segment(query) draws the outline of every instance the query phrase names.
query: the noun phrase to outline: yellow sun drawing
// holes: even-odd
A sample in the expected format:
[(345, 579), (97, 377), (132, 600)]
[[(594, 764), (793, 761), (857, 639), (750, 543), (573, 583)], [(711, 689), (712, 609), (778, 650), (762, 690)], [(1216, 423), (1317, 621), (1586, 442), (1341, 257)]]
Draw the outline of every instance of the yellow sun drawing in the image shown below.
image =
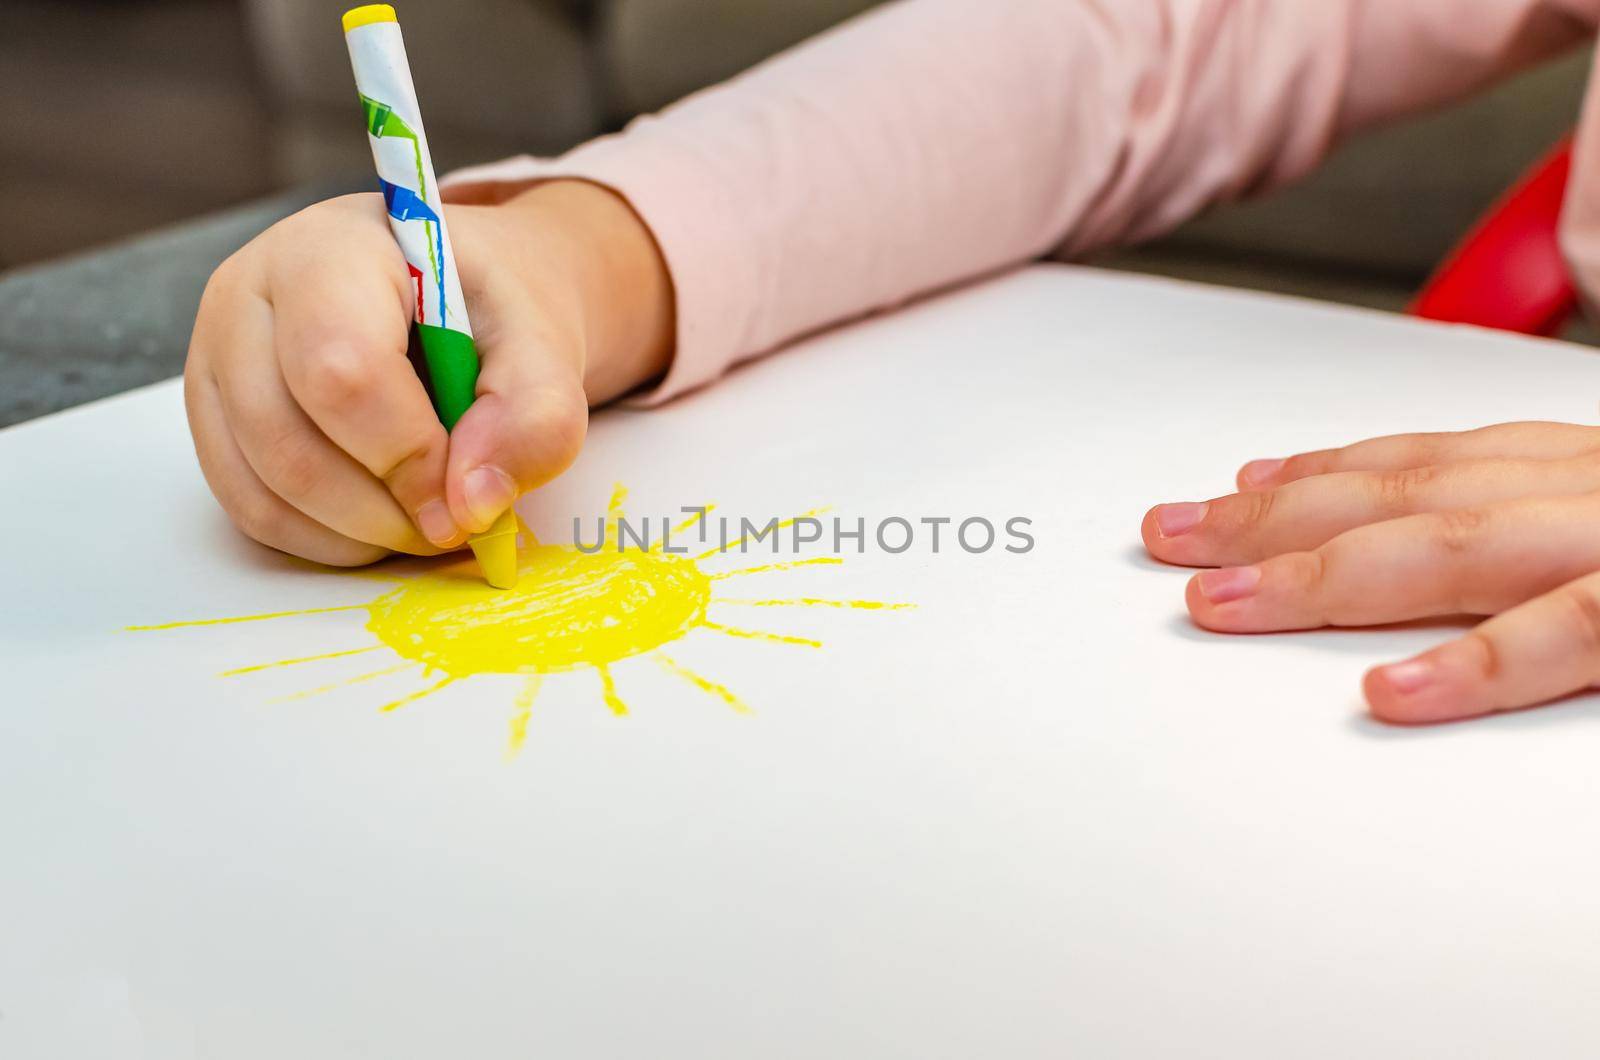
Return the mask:
[[(508, 749), (513, 754), (523, 745), (533, 704), (545, 675), (590, 668), (599, 676), (601, 700), (617, 716), (629, 712), (617, 689), (614, 666), (644, 656), (740, 713), (750, 710), (734, 692), (666, 655), (660, 648), (697, 630), (811, 648), (822, 647), (815, 639), (725, 624), (709, 618), (710, 604), (758, 607), (812, 607), (901, 610), (915, 605), (868, 600), (816, 598), (735, 598), (713, 594), (718, 582), (747, 575), (844, 562), (837, 556), (819, 556), (708, 572), (707, 561), (742, 554), (739, 539), (697, 555), (664, 551), (664, 539), (647, 548), (619, 548), (611, 544), (596, 552), (535, 542), (521, 552), (517, 585), (505, 591), (487, 587), (466, 559), (413, 575), (370, 573), (361, 576), (399, 583), (369, 603), (129, 627), (129, 631), (158, 631), (359, 610), (368, 612), (366, 627), (378, 644), (242, 667), (221, 673), (226, 678), (366, 653), (389, 652), (401, 662), (290, 696), (295, 700), (407, 671), (417, 671), (428, 684), (380, 707), (390, 712), (470, 677), (485, 674), (524, 675), (527, 683), (515, 698)], [(607, 507), (608, 540), (617, 540), (626, 490), (618, 484)], [(693, 528), (713, 507), (707, 506), (672, 530), (676, 536)]]

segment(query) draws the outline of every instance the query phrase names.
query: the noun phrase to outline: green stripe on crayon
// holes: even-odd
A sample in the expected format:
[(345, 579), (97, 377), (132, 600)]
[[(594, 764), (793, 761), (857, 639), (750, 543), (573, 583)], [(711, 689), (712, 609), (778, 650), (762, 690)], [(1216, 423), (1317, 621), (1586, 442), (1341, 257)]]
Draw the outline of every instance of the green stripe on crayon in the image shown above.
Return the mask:
[(406, 139), (412, 142), (418, 181), (418, 193), (425, 198), (427, 185), (422, 156), (420, 139), (405, 121), (394, 113), (390, 105), (361, 94), (361, 98), (367, 129), (372, 136), (380, 138), (389, 137)]
[(380, 137), (388, 136), (417, 140), (416, 134), (392, 109), (389, 105), (362, 95), (363, 108), (368, 130), (372, 135)]
[(442, 423), (449, 431), (473, 403), (479, 368), (479, 361), (473, 338), (463, 332), (428, 324), (416, 324), (429, 375), (429, 382), (436, 410)]

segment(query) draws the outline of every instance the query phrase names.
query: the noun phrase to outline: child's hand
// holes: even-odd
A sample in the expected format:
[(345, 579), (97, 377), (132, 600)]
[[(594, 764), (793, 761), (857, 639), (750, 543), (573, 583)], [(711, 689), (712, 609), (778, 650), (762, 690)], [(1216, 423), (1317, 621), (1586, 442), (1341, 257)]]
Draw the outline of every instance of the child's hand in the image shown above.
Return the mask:
[(1159, 505), (1146, 515), (1141, 532), (1151, 554), (1182, 565), (1223, 567), (1196, 575), (1187, 586), (1187, 605), (1196, 622), (1215, 631), (1250, 632), (1380, 624), (1459, 613), (1495, 615), (1467, 635), (1409, 660), (1371, 670), (1363, 685), (1374, 715), (1397, 722), (1425, 722), (1473, 716), (1537, 703), (1600, 683), (1600, 518), (1600, 428), (1538, 422), (1507, 424), (1459, 434), (1402, 435), (1276, 460), (1254, 460), (1238, 472), (1239, 493), (1206, 502)]
[(620, 199), (594, 185), (556, 181), (499, 205), (449, 207), (447, 215), (482, 364), (475, 404), (447, 435), (407, 355), (415, 292), (377, 194), (349, 196), (318, 204), (275, 225), (218, 267), (201, 300), (185, 375), (186, 405), (200, 464), (211, 489), (240, 529), (261, 543), (320, 562), (345, 566), (370, 562), (394, 551), (428, 555), (461, 546), (468, 533), (484, 530), (520, 494), (558, 475), (575, 458), (585, 433), (589, 400), (605, 401), (660, 373), (670, 350), (671, 296), (664, 266), (645, 228)]

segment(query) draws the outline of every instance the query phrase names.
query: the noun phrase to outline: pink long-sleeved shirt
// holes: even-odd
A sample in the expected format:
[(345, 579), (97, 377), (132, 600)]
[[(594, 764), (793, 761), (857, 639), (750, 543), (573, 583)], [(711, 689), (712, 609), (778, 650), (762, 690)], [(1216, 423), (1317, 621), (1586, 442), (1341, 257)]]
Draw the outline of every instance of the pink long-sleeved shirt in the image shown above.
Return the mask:
[[(1341, 136), (1459, 96), (1580, 42), (1600, 20), (1600, 0), (902, 0), (867, 14), (732, 79), (552, 161), (519, 157), (453, 175), (455, 198), (493, 199), (541, 178), (578, 177), (606, 185), (624, 196), (652, 230), (673, 277), (678, 329), (672, 368), (650, 397), (663, 400), (804, 333), (1009, 265), (1040, 257), (1071, 258), (1096, 248), (1160, 235), (1211, 204), (1282, 184), (1312, 170)], [(1563, 244), (1584, 289), (1600, 295), (1600, 92), (1590, 86), (1563, 226)]]

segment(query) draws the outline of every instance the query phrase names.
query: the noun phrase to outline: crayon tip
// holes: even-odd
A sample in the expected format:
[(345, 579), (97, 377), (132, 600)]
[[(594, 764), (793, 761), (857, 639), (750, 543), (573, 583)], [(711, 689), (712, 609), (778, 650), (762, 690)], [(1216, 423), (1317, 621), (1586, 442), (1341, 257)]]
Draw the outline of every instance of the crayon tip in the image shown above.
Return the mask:
[(517, 544), (518, 524), (515, 510), (507, 509), (486, 532), (470, 537), (469, 543), (487, 582), (496, 588), (505, 589), (514, 587), (518, 579), (518, 567)]

